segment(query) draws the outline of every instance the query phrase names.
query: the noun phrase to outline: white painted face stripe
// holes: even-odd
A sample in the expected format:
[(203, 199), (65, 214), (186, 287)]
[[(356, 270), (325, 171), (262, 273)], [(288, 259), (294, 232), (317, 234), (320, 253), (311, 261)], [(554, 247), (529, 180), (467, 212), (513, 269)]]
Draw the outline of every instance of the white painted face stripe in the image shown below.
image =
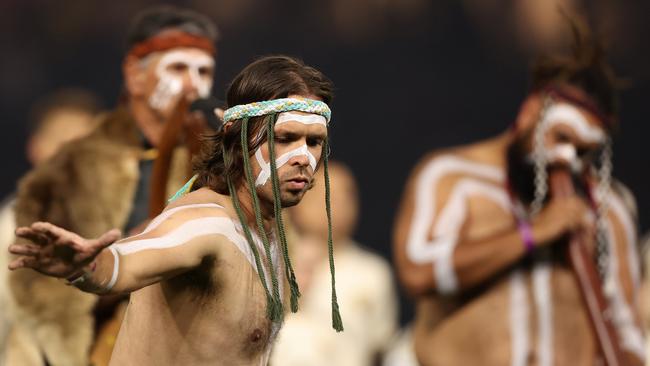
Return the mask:
[(604, 141), (605, 135), (603, 131), (599, 128), (592, 126), (578, 109), (572, 105), (567, 103), (555, 103), (546, 111), (544, 119), (548, 129), (555, 125), (564, 124), (570, 126), (575, 132), (578, 137), (585, 142), (592, 143), (599, 143)]
[[(317, 163), (316, 159), (313, 154), (309, 151), (308, 146), (304, 144), (299, 147), (283, 154), (276, 159), (276, 169), (278, 169), (294, 157), (301, 156), (305, 156), (308, 158), (310, 167), (315, 171)], [(271, 175), (271, 168), (270, 163), (267, 163), (264, 159), (260, 148), (258, 148), (255, 153), (255, 158), (262, 169), (256, 179), (255, 186), (261, 186), (267, 183)]]
[(509, 319), (510, 323), (511, 353), (511, 366), (524, 366), (528, 364), (528, 357), (530, 350), (529, 327), (529, 305), (526, 291), (525, 278), (520, 270), (514, 270), (510, 276), (510, 315)]
[(552, 295), (550, 285), (551, 268), (548, 262), (538, 262), (534, 264), (532, 276), (533, 282), (533, 292), (537, 313), (537, 328), (538, 332), (537, 355), (539, 366), (552, 366), (553, 362), (553, 316)]
[(136, 237), (145, 234), (153, 230), (158, 227), (161, 223), (175, 213), (186, 209), (195, 208), (217, 208), (224, 209), (224, 207), (218, 204), (214, 203), (206, 203), (202, 204), (191, 204), (179, 206), (166, 210), (152, 220), (147, 226), (143, 232), (133, 237)]
[(301, 114), (293, 112), (284, 112), (279, 114), (277, 119), (276, 124), (277, 125), (288, 122), (296, 122), (308, 125), (311, 124), (319, 124), (327, 127), (327, 122), (326, 118), (320, 115), (316, 114)]
[[(440, 213), (440, 218), (435, 218), (436, 206), (436, 191), (439, 180), (449, 174), (467, 173), (476, 176), (493, 180), (498, 184), (503, 184), (504, 175), (500, 169), (488, 165), (475, 163), (467, 160), (452, 156), (441, 156), (432, 161), (422, 170), (417, 179), (415, 191), (415, 204), (412, 222), (406, 246), (407, 255), (411, 261), (417, 264), (424, 264), (431, 263), (434, 267), (434, 273), (439, 290), (444, 293), (454, 292), (457, 288), (456, 276), (453, 270), (453, 253), (461, 226), (465, 219), (465, 198), (471, 195), (484, 195), (501, 205), (504, 209), (509, 210), (510, 206), (508, 196), (502, 188), (477, 180), (467, 179), (456, 185), (447, 203)], [(430, 235), (434, 236), (432, 240), (427, 240)]]
[(119, 254), (118, 254), (116, 249), (114, 245), (110, 245), (109, 249), (113, 256), (114, 260), (114, 262), (112, 274), (111, 278), (108, 284), (106, 285), (105, 290), (107, 292), (111, 290), (117, 281), (119, 272), (120, 262)]

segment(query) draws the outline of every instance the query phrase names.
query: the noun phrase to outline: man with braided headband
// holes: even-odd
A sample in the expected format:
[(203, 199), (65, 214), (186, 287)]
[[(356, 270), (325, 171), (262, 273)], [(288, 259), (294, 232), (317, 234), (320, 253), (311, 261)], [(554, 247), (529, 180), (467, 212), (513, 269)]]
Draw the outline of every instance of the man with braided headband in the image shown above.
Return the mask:
[[(325, 176), (326, 200), (329, 192), (327, 168), (329, 106), (332, 96), (332, 84), (322, 73), (289, 57), (275, 56), (260, 59), (247, 66), (234, 80), (228, 89), (224, 128), (207, 141), (203, 157), (198, 160), (195, 177), (172, 199), (168, 207), (140, 234), (118, 241), (119, 232), (113, 229), (97, 239), (86, 239), (48, 223), (39, 222), (17, 230), (17, 235), (32, 242), (12, 245), (10, 251), (21, 256), (10, 264), (10, 269), (32, 268), (44, 274), (65, 279), (81, 290), (100, 294), (131, 292), (130, 300), (111, 360), (111, 365), (263, 365), (267, 363), (272, 342), (280, 327), (285, 309), (297, 310), (299, 292), (289, 257), (281, 213), (282, 208), (298, 204), (311, 185), (314, 172), (322, 163)], [(341, 332), (342, 326), (332, 280), (332, 307), (333, 327)], [(330, 262), (333, 281), (334, 271), (330, 235)]]
[[(610, 135), (613, 131), (615, 86), (610, 68), (605, 64), (598, 46), (574, 25), (575, 45), (573, 57), (543, 59), (535, 66), (531, 91), (524, 100), (511, 130), (493, 139), (430, 154), (416, 168), (408, 184), (396, 222), (395, 257), (400, 279), (408, 291), (418, 300), (413, 331), (416, 355), (421, 365), (516, 365), (563, 366), (603, 364), (595, 334), (575, 275), (566, 256), (568, 236), (579, 236), (596, 258), (585, 257), (599, 267), (608, 309), (602, 316), (610, 319), (627, 365), (639, 365), (644, 357), (644, 341), (640, 326), (635, 293), (639, 283), (639, 274), (633, 201), (622, 186), (611, 179), (611, 156)], [(549, 176), (557, 170), (572, 171), (576, 193), (563, 197), (550, 192)]]

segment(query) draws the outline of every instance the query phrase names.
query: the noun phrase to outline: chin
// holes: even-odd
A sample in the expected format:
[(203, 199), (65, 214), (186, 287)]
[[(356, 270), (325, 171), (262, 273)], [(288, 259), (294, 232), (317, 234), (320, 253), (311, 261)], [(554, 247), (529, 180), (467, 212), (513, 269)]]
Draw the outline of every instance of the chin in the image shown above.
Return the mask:
[(303, 191), (295, 192), (291, 192), (291, 191), (281, 195), (281, 205), (283, 208), (292, 207), (296, 205), (301, 201), (303, 197), (305, 192)]

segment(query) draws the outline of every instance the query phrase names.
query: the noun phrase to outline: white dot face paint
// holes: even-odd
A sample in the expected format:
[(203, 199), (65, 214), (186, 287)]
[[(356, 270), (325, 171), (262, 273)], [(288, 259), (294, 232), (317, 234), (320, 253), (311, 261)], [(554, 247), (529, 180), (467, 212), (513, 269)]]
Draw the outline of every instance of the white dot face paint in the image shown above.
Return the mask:
[(168, 108), (170, 103), (182, 92), (183, 86), (183, 78), (182, 74), (172, 72), (168, 69), (170, 65), (178, 64), (186, 66), (192, 86), (197, 90), (198, 96), (204, 98), (209, 95), (212, 85), (212, 79), (203, 77), (199, 74), (202, 69), (212, 69), (214, 66), (214, 59), (206, 53), (195, 50), (184, 50), (171, 50), (164, 53), (157, 65), (155, 72), (159, 80), (152, 94), (149, 99), (149, 103), (151, 107), (157, 110), (164, 110)]

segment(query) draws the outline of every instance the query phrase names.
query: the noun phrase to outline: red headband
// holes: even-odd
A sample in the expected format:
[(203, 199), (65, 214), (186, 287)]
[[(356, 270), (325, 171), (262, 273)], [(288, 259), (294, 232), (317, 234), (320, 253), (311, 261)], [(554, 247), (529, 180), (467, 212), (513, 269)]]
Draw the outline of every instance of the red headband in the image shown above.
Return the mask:
[(207, 38), (183, 32), (174, 32), (154, 36), (136, 44), (131, 48), (127, 54), (127, 57), (132, 56), (137, 58), (141, 58), (153, 52), (158, 52), (181, 47), (199, 48), (214, 56), (215, 52), (215, 48), (212, 41)]

